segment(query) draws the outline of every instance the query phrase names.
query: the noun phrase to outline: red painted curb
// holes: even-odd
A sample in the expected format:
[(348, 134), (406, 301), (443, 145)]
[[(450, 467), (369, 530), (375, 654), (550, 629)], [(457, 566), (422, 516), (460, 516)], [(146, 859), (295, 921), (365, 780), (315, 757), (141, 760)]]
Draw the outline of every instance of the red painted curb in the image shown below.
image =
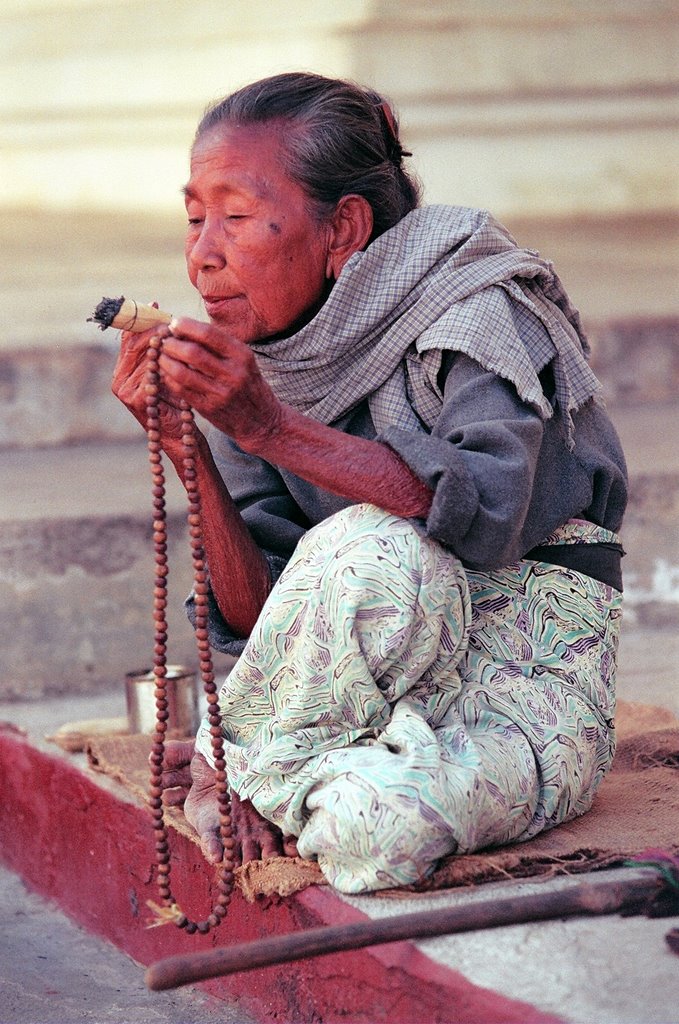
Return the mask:
[[(3, 798), (0, 802), (0, 858), (43, 896), (54, 899), (64, 911), (87, 929), (106, 938), (144, 965), (171, 955), (297, 931), (304, 928), (364, 920), (364, 915), (338, 898), (331, 889), (313, 887), (286, 899), (249, 904), (237, 893), (223, 925), (210, 936), (188, 936), (174, 926), (146, 929), (147, 899), (157, 900), (150, 819), (144, 807), (118, 796), (64, 757), (50, 756), (16, 734), (0, 730), (0, 774), (3, 780)], [(558, 1018), (473, 984), (460, 974), (430, 960), (410, 942), (398, 942), (363, 950), (324, 956), (211, 980), (203, 985), (213, 996), (240, 1001), (245, 1011), (263, 1022), (313, 1022), (317, 1024), (512, 1024), (558, 1024)], [(187, 912), (201, 918), (214, 901), (214, 872), (208, 868), (197, 845), (174, 831), (171, 837), (173, 880), (178, 899)]]

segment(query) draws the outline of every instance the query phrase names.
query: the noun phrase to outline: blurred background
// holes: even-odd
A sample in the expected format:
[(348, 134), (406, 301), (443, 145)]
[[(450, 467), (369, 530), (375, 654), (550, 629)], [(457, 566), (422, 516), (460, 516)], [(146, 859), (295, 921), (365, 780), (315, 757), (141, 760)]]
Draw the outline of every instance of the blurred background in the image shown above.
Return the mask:
[[(351, 78), (385, 92), (400, 115), (402, 134), (428, 201), (489, 207), (521, 241), (554, 261), (591, 334), (593, 360), (628, 452), (633, 497), (625, 529), (627, 602), (621, 670), (628, 691), (678, 706), (675, 669), (679, 618), (679, 479), (677, 386), (679, 382), (679, 6), (676, 0), (334, 0), (147, 0), (0, 0), (0, 602), (0, 701), (91, 693), (121, 686), (125, 672), (144, 668), (150, 651), (150, 503), (144, 437), (109, 393), (117, 336), (85, 322), (103, 294), (156, 300), (171, 312), (202, 315), (183, 273), (184, 212), (179, 190), (186, 179), (192, 133), (205, 105), (253, 79), (294, 68)], [(190, 583), (181, 494), (172, 486), (169, 497), (175, 602), (171, 627), (176, 661), (196, 661), (180, 602)]]

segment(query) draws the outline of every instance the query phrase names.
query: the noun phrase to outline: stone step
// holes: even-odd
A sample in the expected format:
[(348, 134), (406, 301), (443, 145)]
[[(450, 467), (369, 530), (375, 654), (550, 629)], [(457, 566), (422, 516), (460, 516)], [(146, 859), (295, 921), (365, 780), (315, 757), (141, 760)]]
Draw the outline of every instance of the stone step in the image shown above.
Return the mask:
[[(144, 439), (128, 442), (0, 452), (0, 596), (5, 612), (0, 623), (0, 698), (38, 698), (47, 693), (83, 693), (121, 683), (125, 673), (147, 667), (151, 648), (151, 591), (153, 572), (150, 511), (150, 481)], [(679, 473), (674, 440), (679, 434), (679, 404), (619, 409), (615, 419), (628, 455), (632, 482), (630, 506), (624, 529), (627, 629), (675, 629), (679, 622)], [(169, 613), (172, 661), (196, 664), (194, 641), (181, 604), (192, 583), (183, 492), (172, 475), (168, 474), (169, 559), (171, 567)], [(218, 668), (229, 663), (216, 658)]]

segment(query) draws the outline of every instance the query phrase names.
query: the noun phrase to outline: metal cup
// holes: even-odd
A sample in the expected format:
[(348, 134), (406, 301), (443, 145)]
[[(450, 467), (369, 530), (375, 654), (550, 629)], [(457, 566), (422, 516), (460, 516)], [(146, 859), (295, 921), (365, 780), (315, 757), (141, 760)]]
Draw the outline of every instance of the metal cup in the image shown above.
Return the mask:
[[(167, 736), (172, 738), (195, 736), (199, 724), (198, 699), (196, 684), (196, 673), (185, 666), (177, 665), (168, 665), (166, 679), (167, 707), (169, 715), (167, 722)], [(155, 678), (152, 668), (126, 673), (125, 682), (129, 733), (149, 734), (155, 732), (156, 718)]]

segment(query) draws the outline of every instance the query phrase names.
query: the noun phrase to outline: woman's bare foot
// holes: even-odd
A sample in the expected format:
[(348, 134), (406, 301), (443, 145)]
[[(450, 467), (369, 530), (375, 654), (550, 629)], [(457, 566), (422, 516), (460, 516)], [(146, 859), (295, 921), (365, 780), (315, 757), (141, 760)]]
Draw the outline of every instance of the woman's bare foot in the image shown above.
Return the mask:
[[(214, 864), (220, 863), (224, 854), (219, 831), (219, 813), (215, 783), (215, 773), (201, 753), (194, 753), (193, 741), (168, 741), (162, 780), (165, 791), (164, 802), (171, 805), (184, 804), (184, 815), (199, 835), (201, 848), (207, 860)], [(273, 856), (296, 856), (296, 840), (292, 837), (283, 838), (279, 829), (260, 815), (249, 800), (240, 800), (236, 793), (231, 793), (231, 813), (235, 842), (234, 859), (236, 864)]]

